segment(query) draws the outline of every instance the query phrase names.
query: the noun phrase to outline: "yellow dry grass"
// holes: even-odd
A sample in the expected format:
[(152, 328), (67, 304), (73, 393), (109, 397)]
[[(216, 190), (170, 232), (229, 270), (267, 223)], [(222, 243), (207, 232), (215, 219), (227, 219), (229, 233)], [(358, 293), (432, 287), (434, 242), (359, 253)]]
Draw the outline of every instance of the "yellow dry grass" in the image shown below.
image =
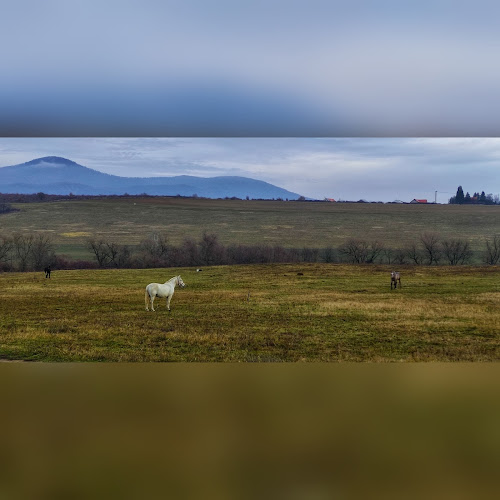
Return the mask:
[(91, 233), (86, 231), (76, 231), (74, 232), (68, 232), (60, 233), (61, 235), (62, 236), (70, 238), (86, 237), (90, 237), (91, 235)]

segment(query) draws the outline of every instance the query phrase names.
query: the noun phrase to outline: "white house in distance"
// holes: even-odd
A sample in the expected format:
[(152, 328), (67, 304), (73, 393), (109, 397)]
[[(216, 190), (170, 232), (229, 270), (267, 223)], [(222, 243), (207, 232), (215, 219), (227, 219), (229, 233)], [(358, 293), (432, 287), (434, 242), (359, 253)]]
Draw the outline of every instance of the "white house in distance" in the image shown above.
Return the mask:
[(428, 204), (427, 199), (412, 199), (414, 200), (410, 201), (411, 204)]

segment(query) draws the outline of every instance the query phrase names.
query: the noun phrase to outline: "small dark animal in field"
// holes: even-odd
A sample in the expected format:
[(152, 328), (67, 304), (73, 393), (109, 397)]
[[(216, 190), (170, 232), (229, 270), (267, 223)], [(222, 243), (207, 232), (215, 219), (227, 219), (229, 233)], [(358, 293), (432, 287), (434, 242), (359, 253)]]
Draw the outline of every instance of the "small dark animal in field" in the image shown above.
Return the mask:
[(50, 278), (51, 276), (51, 268), (50, 266), (46, 266), (44, 270), (45, 274), (45, 278)]
[(303, 276), (303, 273), (302, 272), (298, 272), (297, 275), (299, 276)]
[(199, 268), (195, 270), (197, 271), (195, 272), (200, 272), (204, 270), (200, 268)]
[(398, 281), (400, 289), (402, 287), (401, 282), (400, 273), (398, 272), (392, 271), (391, 274), (391, 291), (393, 288), (393, 283), (396, 290), (397, 286)]

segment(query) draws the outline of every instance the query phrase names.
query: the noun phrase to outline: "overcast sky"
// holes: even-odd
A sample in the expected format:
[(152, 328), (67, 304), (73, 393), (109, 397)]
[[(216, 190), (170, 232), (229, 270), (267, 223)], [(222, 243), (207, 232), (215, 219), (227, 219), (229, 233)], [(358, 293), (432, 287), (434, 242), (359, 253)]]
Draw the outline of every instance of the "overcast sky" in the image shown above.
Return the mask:
[(0, 28), (0, 136), (311, 136), (500, 136), (500, 31), (498, 27), (500, 3), (488, 0), (420, 0), (414, 3), (395, 0), (126, 0), (21, 0), (3, 3)]
[(308, 197), (321, 199), (328, 197), (347, 200), (392, 201), (398, 199), (409, 201), (414, 198), (425, 198), (432, 202), (438, 190), (438, 202), (445, 203), (460, 185), (472, 194), (475, 190), (495, 194), (500, 193), (500, 138), (319, 138), (81, 138), (0, 138), (0, 167), (18, 164), (43, 156), (60, 156), (75, 161), (81, 165), (114, 175), (150, 177), (154, 176), (191, 175), (207, 177), (223, 175), (237, 175), (263, 180)]

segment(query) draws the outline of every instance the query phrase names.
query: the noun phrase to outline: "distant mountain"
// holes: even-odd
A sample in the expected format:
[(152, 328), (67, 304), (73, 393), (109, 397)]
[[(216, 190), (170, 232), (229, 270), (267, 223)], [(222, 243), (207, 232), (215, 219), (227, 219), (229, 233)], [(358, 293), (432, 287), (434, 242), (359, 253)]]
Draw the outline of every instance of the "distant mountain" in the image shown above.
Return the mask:
[(55, 156), (48, 156), (17, 165), (0, 168), (0, 192), (28, 194), (42, 192), (49, 194), (102, 195), (143, 194), (173, 196), (177, 195), (188, 196), (195, 194), (201, 197), (216, 198), (234, 197), (243, 198), (247, 197), (268, 199), (279, 198), (297, 199), (301, 195), (286, 190), (266, 182), (244, 177), (232, 176), (223, 176), (206, 178), (183, 175), (182, 176), (141, 178), (123, 177), (107, 174), (85, 167), (67, 159)]

